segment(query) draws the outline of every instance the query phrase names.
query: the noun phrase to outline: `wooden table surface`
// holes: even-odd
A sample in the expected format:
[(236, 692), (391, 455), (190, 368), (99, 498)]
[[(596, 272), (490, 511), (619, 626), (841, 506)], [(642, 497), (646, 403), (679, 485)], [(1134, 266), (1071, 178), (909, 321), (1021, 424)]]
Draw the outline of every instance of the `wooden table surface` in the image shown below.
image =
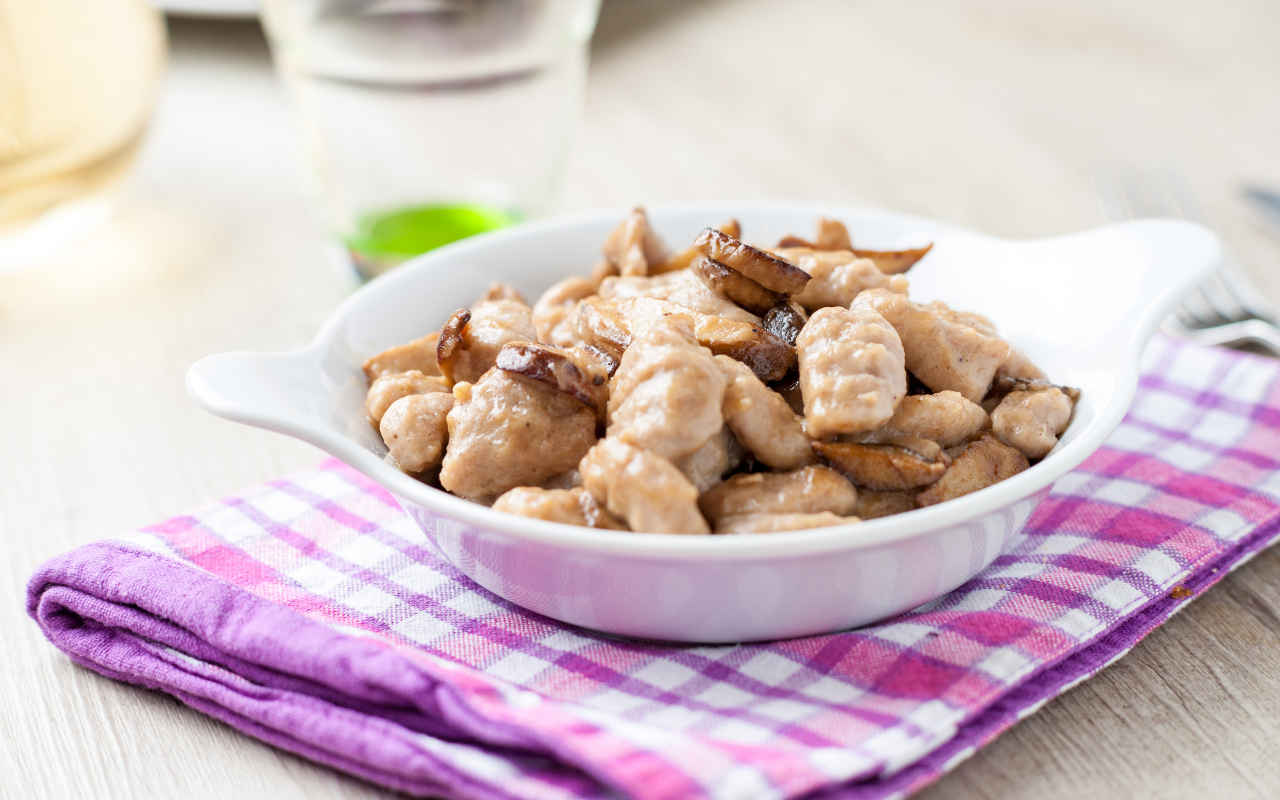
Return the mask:
[[(1280, 239), (1240, 199), (1244, 183), (1280, 186), (1280, 17), (1273, 0), (1108, 2), (822, 3), (682, 2), (607, 2), (595, 41), (587, 111), (563, 203), (566, 208), (646, 202), (785, 201), (878, 205), (934, 216), (1012, 236), (1046, 235), (1099, 224), (1109, 212), (1100, 198), (1122, 175), (1154, 170), (1188, 186), (1202, 215), (1273, 299), (1280, 299)], [(77, 668), (45, 642), (23, 612), (23, 583), (42, 559), (318, 460), (319, 452), (281, 437), (214, 419), (196, 409), (183, 390), (183, 371), (197, 357), (220, 349), (281, 349), (303, 343), (354, 283), (332, 263), (305, 193), (298, 148), (256, 24), (171, 21), (171, 71), (128, 197), (114, 221), (35, 269), (0, 278), (0, 527), (7, 556), (0, 570), (0, 742), (0, 797), (216, 797), (269, 794), (276, 798), (375, 797), (386, 793), (256, 742), (163, 696), (122, 686)], [(925, 797), (1278, 796), (1280, 788), (1280, 553), (1270, 552), (1240, 569), (1104, 672), (1043, 708), (923, 793)]]

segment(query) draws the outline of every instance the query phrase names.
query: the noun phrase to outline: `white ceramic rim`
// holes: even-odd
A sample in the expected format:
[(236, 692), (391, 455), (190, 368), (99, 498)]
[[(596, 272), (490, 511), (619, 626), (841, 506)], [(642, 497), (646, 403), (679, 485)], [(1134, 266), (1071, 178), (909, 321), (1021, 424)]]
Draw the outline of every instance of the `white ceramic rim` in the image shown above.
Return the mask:
[[(756, 535), (710, 536), (612, 531), (545, 521), (499, 512), (432, 487), (396, 469), (353, 440), (329, 430), (318, 429), (222, 403), (217, 392), (204, 385), (195, 366), (187, 374), (188, 391), (213, 414), (302, 439), (341, 459), (406, 501), (417, 504), (436, 514), (534, 543), (639, 558), (683, 559), (702, 562), (802, 557), (876, 547), (933, 534), (939, 530), (981, 518), (1051, 485), (1098, 449), (1123, 418), (1135, 396), (1141, 353), (1161, 322), (1174, 309), (1180, 297), (1214, 265), (1210, 262), (1194, 277), (1142, 310), (1135, 319), (1124, 360), (1134, 368), (1117, 382), (1115, 393), (1083, 431), (1030, 469), (988, 488), (933, 506), (876, 519), (823, 528)], [(356, 291), (336, 308), (308, 347), (287, 353), (229, 353), (224, 356), (319, 361), (330, 347), (348, 313), (366, 294), (391, 292), (396, 285), (409, 282), (408, 272), (443, 255), (458, 256), (503, 242), (537, 237), (546, 231), (624, 216), (626, 209), (596, 210), (534, 222), (456, 242), (418, 257)], [(881, 216), (943, 231), (970, 232), (963, 228), (920, 217), (870, 208), (826, 208), (824, 213), (838, 217)], [(740, 214), (765, 214), (823, 206), (799, 203), (742, 207)], [(664, 213), (696, 213), (702, 206), (662, 206)]]

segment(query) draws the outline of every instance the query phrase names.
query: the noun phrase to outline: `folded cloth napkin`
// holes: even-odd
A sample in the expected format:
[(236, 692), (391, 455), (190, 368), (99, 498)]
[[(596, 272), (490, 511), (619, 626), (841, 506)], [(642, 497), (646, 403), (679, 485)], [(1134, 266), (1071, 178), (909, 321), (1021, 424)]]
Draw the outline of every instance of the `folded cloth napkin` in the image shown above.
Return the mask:
[(1055, 486), (1009, 551), (978, 577), (939, 601), (862, 630), (766, 644), (690, 647), (618, 640), (569, 627), (512, 606), (477, 586), (447, 564), (383, 489), (335, 460), (116, 540), (89, 545), (45, 564), (29, 583), (29, 610), (51, 641), (82, 665), (118, 680), (158, 689), (259, 739), (386, 786), (414, 793), (470, 798), (557, 798), (623, 794), (637, 798), (780, 797), (810, 793), (858, 797), (902, 796), (927, 784), (1043, 703), (1106, 666), (1196, 595), (1280, 535), (1280, 370), (1275, 362), (1158, 339), (1149, 350), (1139, 393), (1129, 416), (1104, 447)]

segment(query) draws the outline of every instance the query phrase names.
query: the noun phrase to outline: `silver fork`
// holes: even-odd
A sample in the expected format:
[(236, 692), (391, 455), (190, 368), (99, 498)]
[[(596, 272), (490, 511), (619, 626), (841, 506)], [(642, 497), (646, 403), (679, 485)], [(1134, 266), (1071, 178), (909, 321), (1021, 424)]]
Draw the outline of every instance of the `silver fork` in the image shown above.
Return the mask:
[[(1243, 274), (1227, 259), (1215, 272), (1188, 294), (1165, 326), (1171, 331), (1205, 344), (1238, 347), (1253, 345), (1280, 356), (1280, 316)], [(1109, 216), (1120, 219), (1139, 217), (1177, 217), (1203, 223), (1203, 216), (1185, 182), (1171, 172), (1131, 173), (1104, 184), (1102, 194)]]

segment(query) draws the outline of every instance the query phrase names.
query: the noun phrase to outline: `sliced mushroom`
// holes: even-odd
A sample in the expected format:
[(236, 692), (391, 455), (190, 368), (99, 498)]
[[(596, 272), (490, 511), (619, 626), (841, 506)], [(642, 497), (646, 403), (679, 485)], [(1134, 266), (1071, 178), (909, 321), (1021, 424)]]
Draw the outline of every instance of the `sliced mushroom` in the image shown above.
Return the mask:
[(463, 336), (467, 325), (472, 317), (469, 309), (463, 308), (454, 312), (445, 323), (440, 332), (437, 345), (437, 362), (441, 373), (450, 384), (454, 383), (454, 368), (456, 360), (464, 346)]
[(885, 491), (859, 490), (854, 514), (863, 519), (870, 519), (883, 517), (916, 509), (916, 493), (912, 491)]
[(1073, 402), (1077, 401), (1081, 393), (1078, 388), (1055, 384), (1046, 379), (1034, 378), (1023, 378), (997, 374), (991, 385), (984, 402), (993, 401), (997, 402), (1012, 392), (1021, 391), (1028, 392), (1054, 388), (1062, 392)]
[(715, 316), (699, 315), (694, 319), (694, 333), (699, 343), (708, 348), (716, 355), (726, 355), (745, 364), (763, 381), (767, 383), (781, 378), (787, 374), (797, 362), (794, 348), (759, 325)]
[(813, 448), (817, 454), (856, 485), (879, 491), (916, 489), (934, 483), (947, 471), (947, 457), (936, 443), (905, 437), (893, 444), (868, 444), (853, 442), (813, 442)]
[(578, 339), (585, 347), (589, 347), (605, 355), (615, 363), (619, 361), (631, 340), (630, 328), (626, 319), (620, 314), (616, 304), (600, 297), (588, 297), (579, 302), (574, 313), (574, 325)]
[(849, 306), (859, 293), (867, 289), (884, 288), (903, 294), (907, 293), (910, 284), (907, 278), (899, 275), (891, 276), (883, 274), (871, 259), (858, 257), (850, 250), (834, 250), (824, 251), (807, 248), (778, 248), (775, 253), (810, 274), (810, 280), (802, 291), (792, 296), (792, 300), (811, 312), (827, 306)]
[(772, 307), (765, 312), (762, 320), (764, 329), (789, 345), (794, 347), (796, 339), (808, 318), (803, 308), (793, 301), (787, 301)]
[(809, 280), (808, 274), (792, 264), (766, 251), (752, 246), (713, 228), (705, 228), (697, 238), (694, 243), (705, 255), (744, 275), (767, 289), (784, 294), (793, 294), (801, 290)]
[(846, 226), (837, 220), (821, 216), (818, 221), (817, 234), (814, 240), (810, 241), (795, 235), (787, 235), (778, 241), (776, 248), (804, 247), (819, 251), (843, 250), (850, 251), (857, 257), (871, 259), (883, 274), (893, 275), (905, 272), (933, 248), (931, 243), (923, 247), (897, 250), (877, 250), (854, 247)]
[(600, 349), (591, 345), (579, 345), (571, 348), (571, 352), (575, 354), (580, 361), (592, 364), (607, 376), (612, 377), (620, 364), (620, 360)]
[(735, 475), (704, 492), (699, 499), (699, 507), (705, 516), (714, 523), (733, 515), (765, 513), (811, 513), (828, 512), (843, 516), (853, 513), (859, 492), (848, 480), (834, 470), (820, 466), (808, 466), (794, 471), (742, 474)]
[(770, 384), (770, 388), (777, 392), (791, 407), (796, 414), (803, 416), (804, 410), (803, 397), (798, 370), (792, 370), (782, 378)]
[(599, 288), (599, 297), (620, 302), (646, 300), (660, 301), (683, 307), (682, 311), (691, 311), (759, 323), (759, 317), (743, 308), (710, 287), (689, 269), (663, 275), (635, 277), (620, 277), (606, 279)]
[(439, 333), (433, 332), (425, 336), (402, 345), (390, 348), (371, 357), (364, 363), (363, 368), (367, 381), (371, 382), (382, 376), (414, 370), (430, 375), (439, 375), (440, 371), (436, 360), (436, 350)]
[[(698, 246), (694, 245), (678, 252), (661, 265), (657, 266), (650, 265), (650, 274), (658, 274), (682, 270), (689, 268), (697, 257), (702, 254)], [(719, 231), (735, 238), (741, 238), (741, 224), (734, 217), (715, 227)]]
[(898, 250), (876, 250), (852, 247), (853, 253), (859, 257), (871, 259), (882, 272), (889, 275), (901, 274), (908, 270), (931, 250), (933, 242), (922, 247)]
[(603, 371), (593, 371), (585, 364), (576, 363), (566, 351), (547, 345), (523, 342), (515, 342), (504, 345), (497, 355), (496, 366), (503, 371), (541, 382), (570, 395), (599, 414), (603, 412), (607, 399), (608, 381)]
[(1029, 464), (1025, 456), (1014, 448), (1004, 444), (992, 436), (987, 435), (967, 445), (955, 455), (954, 460), (941, 479), (919, 494), (916, 499), (917, 505), (923, 507), (961, 496), (987, 487), (1011, 477), (1028, 468)]
[(718, 292), (739, 305), (756, 314), (763, 314), (780, 303), (784, 299), (783, 295), (765, 288), (758, 283), (719, 262), (700, 254), (692, 263), (691, 269), (708, 287)]

